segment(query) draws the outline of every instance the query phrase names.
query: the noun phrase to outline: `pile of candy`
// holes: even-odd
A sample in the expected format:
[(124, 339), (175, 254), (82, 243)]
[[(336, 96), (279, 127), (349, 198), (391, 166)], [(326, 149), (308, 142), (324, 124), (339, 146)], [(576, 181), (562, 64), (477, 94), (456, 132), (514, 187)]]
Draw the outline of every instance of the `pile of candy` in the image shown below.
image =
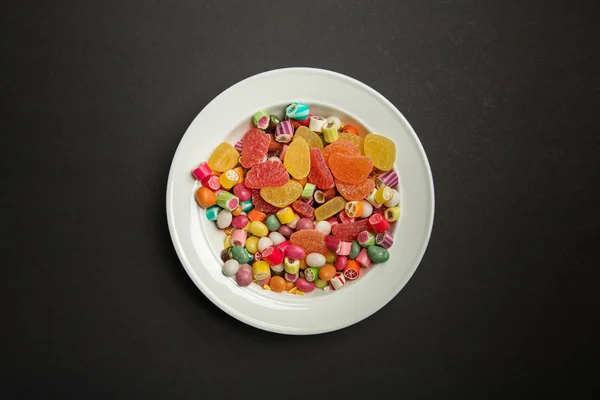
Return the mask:
[(380, 134), (368, 134), (363, 138), (353, 125), (345, 125), (335, 116), (326, 118), (311, 115), (309, 105), (293, 103), (286, 107), (284, 120), (260, 110), (251, 117), (254, 125), (235, 145), (224, 142), (217, 147), (206, 162), (202, 162), (191, 171), (201, 185), (195, 193), (196, 202), (206, 210), (206, 217), (226, 234), (224, 248), (221, 254), (224, 275), (234, 277), (238, 285), (245, 286), (255, 282), (265, 289), (302, 295), (315, 289), (339, 290), (346, 282), (360, 277), (362, 268), (368, 269), (374, 264), (386, 262), (389, 258), (388, 250), (394, 242), (393, 225), (400, 218), (398, 175), (393, 169), (396, 151), (394, 142)]

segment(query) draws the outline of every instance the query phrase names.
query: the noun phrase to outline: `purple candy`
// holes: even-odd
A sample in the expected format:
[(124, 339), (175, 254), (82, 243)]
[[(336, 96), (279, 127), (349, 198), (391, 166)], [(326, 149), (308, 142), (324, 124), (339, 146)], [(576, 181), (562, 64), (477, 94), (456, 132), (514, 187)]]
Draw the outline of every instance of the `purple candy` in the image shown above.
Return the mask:
[(385, 248), (388, 249), (392, 246), (394, 242), (394, 238), (392, 234), (388, 231), (378, 233), (375, 238), (376, 244), (380, 245), (380, 246)]
[(296, 226), (296, 231), (299, 231), (305, 229), (314, 229), (314, 224), (312, 220), (308, 218), (301, 218), (297, 221)]
[(244, 264), (242, 265), (241, 265), (235, 276), (237, 284), (240, 286), (246, 286), (250, 285), (251, 282), (252, 284), (252, 269), (248, 264)]
[(289, 238), (293, 232), (293, 230), (289, 227), (286, 225), (281, 225), (279, 229), (278, 228), (278, 232), (282, 234), (284, 237)]
[(274, 135), (275, 141), (282, 143), (288, 143), (292, 140), (294, 133), (294, 129), (293, 125), (291, 121), (286, 120), (279, 123), (276, 127)]
[(375, 180), (376, 180), (377, 186), (379, 188), (384, 186), (393, 187), (399, 184), (399, 178), (397, 173), (393, 170), (386, 172), (378, 175)]
[(243, 139), (240, 139), (239, 141), (235, 143), (234, 148), (239, 152), (241, 152), (243, 147)]

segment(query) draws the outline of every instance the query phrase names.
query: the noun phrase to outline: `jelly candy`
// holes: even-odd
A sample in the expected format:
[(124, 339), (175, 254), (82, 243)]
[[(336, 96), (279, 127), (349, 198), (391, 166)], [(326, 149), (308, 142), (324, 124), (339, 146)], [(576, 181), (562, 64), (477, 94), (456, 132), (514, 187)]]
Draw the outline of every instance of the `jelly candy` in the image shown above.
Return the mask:
[(376, 134), (368, 134), (364, 139), (364, 149), (365, 155), (371, 157), (374, 166), (380, 170), (385, 171), (391, 170), (395, 161), (396, 153), (396, 147), (394, 142), (388, 138), (384, 136)]
[(345, 209), (346, 202), (342, 196), (337, 196), (327, 202), (316, 209), (315, 210), (315, 217), (317, 221), (324, 220), (340, 212)]
[(357, 184), (344, 183), (338, 180), (335, 181), (335, 184), (338, 191), (347, 201), (354, 201), (361, 200), (368, 196), (372, 192), (375, 187), (375, 182), (371, 179), (367, 179), (362, 182)]
[(275, 213), (280, 210), (279, 208), (270, 204), (263, 199), (260, 194), (260, 190), (256, 189), (252, 191), (252, 202), (255, 208), (260, 211), (266, 214), (270, 214)]
[(363, 220), (347, 223), (338, 224), (333, 227), (332, 230), (333, 235), (341, 239), (341, 240), (349, 242), (355, 240), (360, 232), (369, 229), (368, 219), (363, 219)]
[(319, 253), (325, 256), (329, 253), (325, 244), (325, 235), (317, 230), (313, 229), (304, 229), (294, 233), (290, 237), (290, 243), (298, 245), (305, 249), (305, 254), (315, 253)]
[(335, 183), (331, 172), (327, 166), (322, 153), (318, 148), (310, 148), (310, 170), (308, 176), (308, 181), (314, 184), (318, 187), (322, 189), (329, 189), (334, 187)]
[(304, 126), (299, 126), (295, 133), (295, 138), (300, 137), (306, 140), (306, 141), (311, 148), (315, 148), (316, 147), (322, 150), (323, 148), (323, 143), (319, 135)]
[(244, 184), (249, 188), (261, 188), (273, 186), (279, 186), (283, 185), (289, 181), (289, 175), (282, 163), (275, 161), (268, 161), (257, 164), (248, 171)]
[(347, 183), (358, 184), (364, 181), (369, 175), (373, 167), (373, 163), (370, 157), (364, 156), (350, 156), (339, 153), (335, 153), (330, 156), (329, 163), (331, 171), (336, 178), (343, 182)]
[(261, 197), (270, 204), (280, 208), (282, 208), (292, 203), (300, 197), (303, 188), (297, 181), (290, 180), (282, 186), (265, 187), (260, 190)]
[(292, 177), (299, 179), (307, 177), (310, 169), (310, 148), (306, 140), (300, 137), (301, 138), (295, 138), (287, 148), (286, 155), (284, 162), (285, 167)]
[(339, 135), (338, 141), (350, 141), (354, 143), (361, 152), (361, 154), (365, 154), (364, 152), (363, 139), (362, 137), (348, 132), (340, 132)]
[(222, 142), (222, 143), (218, 145), (212, 153), (207, 162), (210, 168), (214, 171), (224, 172), (233, 168), (237, 165), (239, 157), (239, 153), (231, 144), (226, 142)]
[(329, 166), (329, 158), (332, 154), (337, 153), (344, 154), (350, 156), (362, 156), (360, 151), (353, 142), (347, 141), (339, 141), (339, 140), (330, 144), (324, 148), (323, 152), (323, 156), (328, 166)]
[(244, 168), (250, 168), (261, 161), (267, 153), (271, 140), (269, 136), (261, 130), (256, 128), (252, 128), (243, 136), (243, 147), (240, 162)]
[(300, 200), (296, 200), (292, 205), (292, 207), (296, 213), (302, 217), (312, 219), (314, 218), (314, 208), (305, 202)]

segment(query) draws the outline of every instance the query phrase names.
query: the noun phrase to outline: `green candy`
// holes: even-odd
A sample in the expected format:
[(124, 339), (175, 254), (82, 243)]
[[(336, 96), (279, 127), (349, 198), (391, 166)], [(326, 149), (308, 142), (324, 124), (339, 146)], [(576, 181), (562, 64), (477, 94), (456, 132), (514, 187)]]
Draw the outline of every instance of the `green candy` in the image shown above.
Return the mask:
[(380, 246), (376, 245), (372, 245), (372, 246), (367, 247), (367, 254), (370, 259), (375, 263), (382, 263), (388, 261), (390, 257), (388, 250)]
[(351, 244), (351, 248), (350, 252), (348, 256), (349, 259), (355, 259), (361, 250), (362, 247), (361, 246), (358, 242), (357, 240), (353, 240)]
[(314, 281), (315, 286), (322, 289), (323, 288), (329, 284), (328, 281), (322, 280), (323, 279), (318, 279)]
[(279, 220), (275, 214), (273, 214), (268, 216), (265, 222), (265, 223), (267, 227), (270, 231), (275, 231), (279, 229), (281, 225), (280, 221)]
[(281, 122), (277, 116), (273, 115), (271, 115), (269, 119), (269, 124), (266, 130), (266, 132), (273, 132), (278, 124)]
[(315, 267), (309, 267), (304, 270), (305, 279), (309, 282), (313, 282), (319, 279), (319, 268)]
[(247, 264), (251, 261), (253, 257), (250, 254), (246, 249), (245, 247), (241, 246), (233, 246), (231, 250), (231, 257), (237, 261), (241, 264)]

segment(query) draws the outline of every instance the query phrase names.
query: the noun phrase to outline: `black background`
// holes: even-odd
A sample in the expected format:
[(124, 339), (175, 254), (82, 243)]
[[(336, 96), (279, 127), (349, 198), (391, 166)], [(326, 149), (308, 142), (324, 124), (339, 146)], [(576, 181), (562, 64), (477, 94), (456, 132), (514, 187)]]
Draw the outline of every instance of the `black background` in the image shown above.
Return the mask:
[[(0, 295), (0, 384), (4, 398), (215, 398), (220, 395), (317, 396), (431, 398), (541, 398), (552, 393), (578, 394), (596, 383), (598, 347), (598, 281), (597, 242), (599, 49), (598, 7), (579, 1), (318, 1), (314, 2), (150, 1), (57, 1), (15, 2), (0, 12), (2, 224)], [(373, 316), (343, 331), (310, 337), (291, 337), (260, 331), (231, 318), (206, 299), (187, 276), (172, 248), (165, 217), (165, 191), (169, 166), (179, 140), (194, 117), (216, 95), (239, 80), (260, 72), (287, 66), (314, 66), (347, 74), (375, 88), (399, 108), (414, 127), (428, 155), (436, 189), (436, 217), (429, 247), (416, 273), (399, 295)]]

